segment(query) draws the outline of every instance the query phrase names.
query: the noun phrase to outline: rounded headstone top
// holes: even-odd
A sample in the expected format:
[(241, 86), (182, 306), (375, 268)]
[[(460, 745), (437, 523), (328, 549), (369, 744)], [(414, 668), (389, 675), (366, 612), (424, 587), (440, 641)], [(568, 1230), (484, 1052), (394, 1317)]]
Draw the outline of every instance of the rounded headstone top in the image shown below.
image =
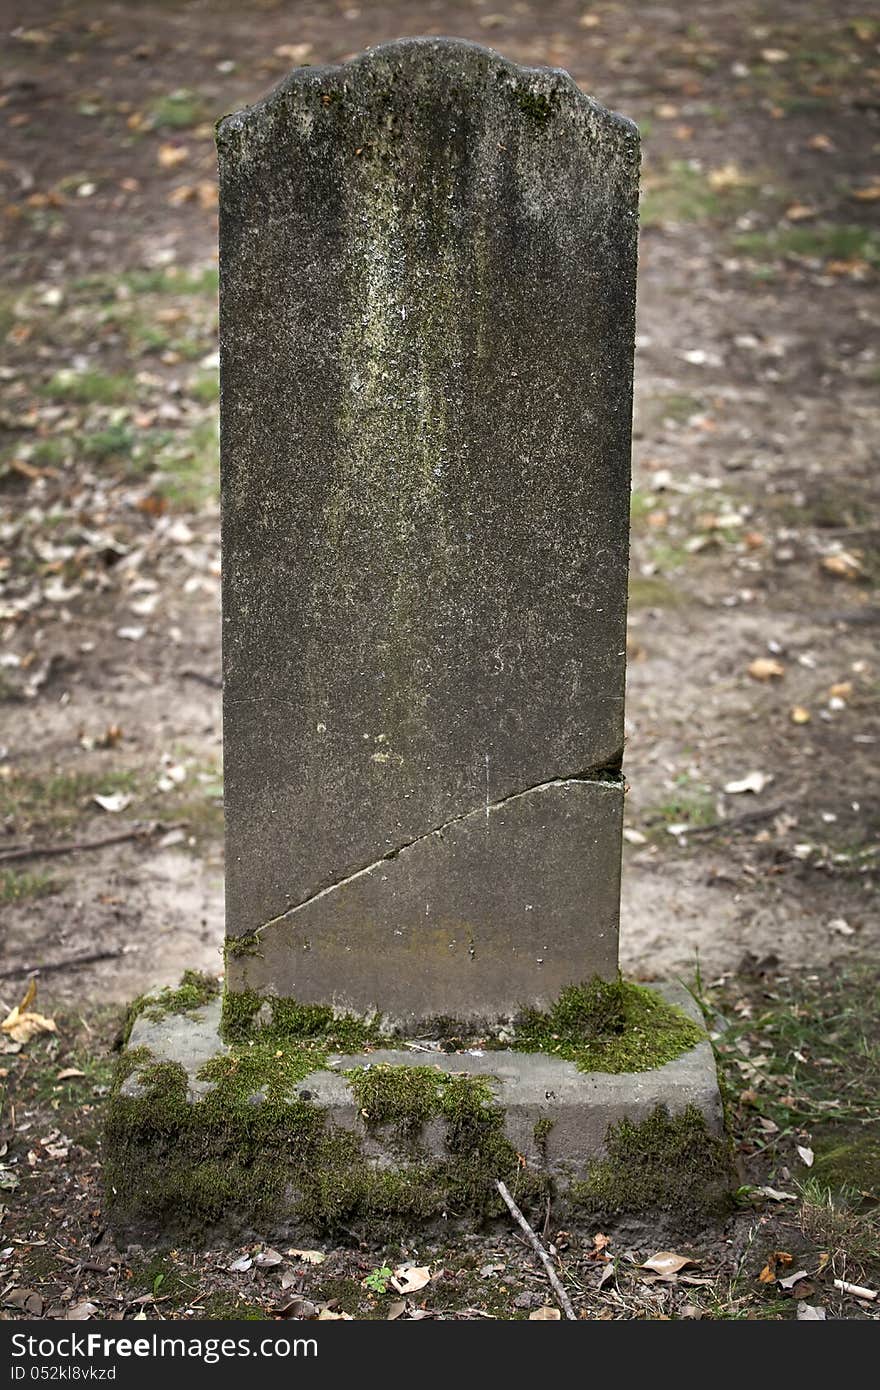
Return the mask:
[(427, 36), (401, 39), (377, 45), (342, 63), (294, 68), (263, 100), (223, 117), (217, 124), (217, 140), (221, 155), (227, 143), (237, 144), (236, 136), (251, 140), (274, 131), (277, 118), (296, 112), (302, 116), (349, 101), (359, 106), (378, 96), (388, 102), (396, 89), (403, 89), (410, 103), (442, 101), (472, 107), (476, 103), (490, 101), (493, 89), (509, 99), (503, 102), (505, 119), (529, 126), (536, 132), (550, 132), (556, 119), (574, 119), (591, 139), (606, 146), (609, 157), (623, 162), (638, 161), (639, 129), (627, 118), (608, 109), (583, 92), (568, 72), (560, 68), (520, 66), (488, 47), (460, 38)]

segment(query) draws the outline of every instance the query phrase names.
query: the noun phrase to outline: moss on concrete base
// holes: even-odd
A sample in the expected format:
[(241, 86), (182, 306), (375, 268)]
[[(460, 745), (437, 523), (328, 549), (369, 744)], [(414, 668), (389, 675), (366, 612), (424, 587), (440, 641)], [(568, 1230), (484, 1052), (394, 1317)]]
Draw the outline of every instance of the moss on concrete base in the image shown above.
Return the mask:
[[(371, 1162), (360, 1134), (331, 1123), (323, 1107), (297, 1096), (292, 1086), (313, 1068), (314, 1055), (248, 1044), (205, 1065), (199, 1076), (214, 1087), (201, 1101), (189, 1099), (186, 1070), (176, 1062), (145, 1065), (142, 1050), (134, 1069), (123, 1053), (122, 1074), (138, 1069), (139, 1093), (113, 1095), (105, 1137), (105, 1174), (111, 1215), (118, 1223), (150, 1221), (166, 1231), (201, 1230), (222, 1221), (231, 1226), (278, 1222), (326, 1231), (355, 1229), (387, 1239), (433, 1218), (470, 1215), (479, 1219), (501, 1210), (494, 1181), (501, 1176), (524, 1205), (547, 1190), (546, 1176), (525, 1167), (504, 1133), (504, 1116), (484, 1079), (433, 1074), (426, 1068), (353, 1069), (346, 1074), (366, 1115), (368, 1133), (389, 1128), (401, 1136), (400, 1162), (391, 1167)], [(432, 1117), (445, 1120), (445, 1156), (429, 1155), (419, 1140), (425, 1125)]]
[(653, 1211), (673, 1213), (683, 1226), (725, 1213), (731, 1206), (731, 1158), (728, 1140), (709, 1131), (702, 1111), (693, 1105), (674, 1117), (665, 1106), (659, 1106), (639, 1125), (625, 1119), (607, 1131), (605, 1157), (592, 1165), (585, 1180), (572, 1183), (570, 1197), (574, 1208), (583, 1212), (615, 1216)]
[(548, 1053), (573, 1061), (581, 1071), (620, 1073), (649, 1070), (665, 1064), (706, 1038), (705, 1032), (679, 1009), (653, 991), (619, 978), (610, 982), (595, 978), (588, 983), (567, 987), (546, 1013), (530, 1009), (518, 1021), (512, 1046), (519, 1051)]
[[(527, 1212), (551, 1187), (546, 1145), (554, 1120), (540, 1115), (531, 1126), (535, 1144), (531, 1166), (513, 1146), (494, 1078), (439, 1067), (376, 1063), (343, 1071), (348, 1090), (325, 1093), (323, 1104), (301, 1083), (316, 1071), (326, 1074), (331, 1053), (348, 1054), (387, 1042), (374, 1022), (324, 1008), (242, 992), (225, 996), (222, 1027), (225, 1041), (198, 1071), (159, 1057), (142, 1043), (168, 1037), (167, 1013), (183, 1014), (204, 1030), (193, 1010), (216, 996), (216, 983), (188, 972), (179, 989), (137, 1000), (129, 1018), (145, 1017), (119, 1063), (105, 1134), (105, 1171), (111, 1217), (118, 1226), (151, 1226), (167, 1234), (253, 1228), (286, 1227), (392, 1238), (434, 1219), (504, 1215), (494, 1182), (501, 1177)], [(682, 1216), (719, 1209), (730, 1182), (726, 1144), (711, 1133), (700, 1109), (692, 1107), (674, 1118), (660, 1107), (639, 1126), (625, 1121), (608, 1131), (605, 1154), (586, 1174), (563, 1171), (575, 1206), (585, 1211), (673, 1210)], [(553, 1053), (586, 1069), (622, 1072), (631, 1057), (634, 1072), (660, 1066), (705, 1036), (684, 1014), (651, 992), (619, 981), (571, 987), (546, 1014), (526, 1013), (518, 1020), (515, 1049)]]

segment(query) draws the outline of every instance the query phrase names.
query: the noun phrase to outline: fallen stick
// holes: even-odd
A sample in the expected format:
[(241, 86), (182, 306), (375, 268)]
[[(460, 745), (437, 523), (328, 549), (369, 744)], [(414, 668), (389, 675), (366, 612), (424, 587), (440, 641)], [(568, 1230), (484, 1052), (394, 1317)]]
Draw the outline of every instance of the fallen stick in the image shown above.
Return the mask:
[(577, 1315), (567, 1294), (545, 1249), (512, 1197), (503, 1181), (496, 1179), (496, 1187), (514, 1219), (523, 1231), (536, 1254), (542, 1262), (555, 1295), (568, 1320), (577, 1320)]
[(206, 685), (213, 689), (222, 690), (222, 678), (204, 673), (190, 668), (180, 671), (181, 678), (188, 678)]
[(835, 1288), (843, 1292), (862, 1299), (870, 1301), (875, 1301), (878, 1297), (879, 1291), (856, 1285), (840, 1279), (835, 1279), (833, 1282)]
[[(58, 845), (35, 845), (7, 850), (0, 850), (0, 864), (30, 858), (61, 856), (70, 853), (97, 849), (137, 839), (147, 838), (159, 831), (160, 825), (156, 821), (151, 823), (99, 839), (84, 841), (76, 841)], [(174, 825), (162, 825), (161, 830), (169, 830), (179, 828), (179, 823)]]
[(703, 835), (759, 823), (764, 820), (769, 819), (784, 811), (785, 806), (781, 804), (732, 816), (727, 819), (700, 826), (689, 827), (681, 833), (681, 837)]
[(28, 974), (40, 975), (51, 972), (116, 958), (126, 953), (120, 948), (115, 950), (98, 952), (83, 955), (41, 965), (25, 965), (0, 971), (0, 980)]

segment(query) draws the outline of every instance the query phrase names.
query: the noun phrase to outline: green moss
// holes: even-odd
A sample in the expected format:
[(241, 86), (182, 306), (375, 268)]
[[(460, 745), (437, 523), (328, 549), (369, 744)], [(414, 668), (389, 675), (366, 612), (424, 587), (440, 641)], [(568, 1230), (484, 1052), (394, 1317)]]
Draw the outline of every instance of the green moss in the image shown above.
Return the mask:
[[(376, 1084), (368, 1069), (349, 1075), (357, 1093), (374, 1104), (379, 1117), (412, 1136), (409, 1155), (395, 1168), (370, 1164), (358, 1134), (331, 1124), (324, 1109), (295, 1088), (316, 1062), (308, 1046), (277, 1048), (273, 1042), (249, 1042), (203, 1067), (200, 1077), (214, 1085), (201, 1101), (190, 1102), (186, 1072), (177, 1063), (144, 1064), (143, 1053), (138, 1059), (139, 1095), (113, 1094), (103, 1148), (109, 1205), (115, 1221), (154, 1219), (164, 1232), (203, 1230), (217, 1222), (264, 1223), (280, 1212), (322, 1231), (356, 1227), (386, 1237), (405, 1234), (413, 1222), (446, 1215), (485, 1215), (501, 1211), (493, 1179), (503, 1177), (522, 1204), (545, 1190), (546, 1179), (523, 1166), (504, 1132), (504, 1112), (494, 1103), (490, 1085), (481, 1079), (435, 1073), (428, 1088), (429, 1069), (394, 1069), (402, 1074)], [(446, 1120), (445, 1156), (438, 1158), (419, 1152), (415, 1132), (433, 1115)], [(122, 1054), (122, 1074), (133, 1071), (130, 1055)], [(414, 1109), (407, 1115), (406, 1096)]]
[(142, 1014), (152, 1021), (157, 1021), (171, 1013), (186, 1013), (210, 1003), (219, 994), (219, 984), (216, 978), (198, 971), (186, 970), (178, 987), (174, 989), (167, 987), (159, 991), (138, 996), (128, 1008), (122, 1027), (122, 1045), (127, 1043), (135, 1020)]
[(880, 1195), (880, 1137), (875, 1126), (873, 1131), (851, 1129), (835, 1130), (814, 1139), (816, 1154), (812, 1176), (835, 1189), (849, 1189), (872, 1196), (876, 1200)]
[[(281, 1044), (290, 1039), (306, 1040), (323, 1052), (355, 1050), (379, 1041), (390, 1041), (374, 1023), (349, 1014), (338, 1014), (329, 1006), (301, 1004), (289, 998), (265, 997), (250, 989), (236, 991), (227, 988), (224, 993), (221, 1026), (221, 1033), (225, 1041), (232, 1043), (261, 1039)], [(250, 948), (240, 954), (252, 954)]]
[(550, 1053), (575, 1062), (580, 1070), (618, 1073), (652, 1069), (663, 1065), (706, 1038), (702, 1029), (653, 991), (619, 979), (608, 983), (596, 978), (588, 984), (568, 986), (547, 1013), (529, 1009), (518, 1019), (513, 1047), (517, 1051)]
[(549, 120), (554, 108), (555, 93), (537, 93), (529, 89), (522, 89), (518, 95), (518, 105), (525, 115), (538, 124), (543, 125)]
[(224, 960), (235, 959), (259, 955), (260, 951), (259, 939), (254, 935), (246, 935), (239, 937), (227, 937), (224, 944)]
[(572, 1183), (571, 1198), (575, 1207), (587, 1213), (613, 1216), (630, 1212), (664, 1211), (673, 1213), (682, 1225), (728, 1210), (731, 1203), (731, 1168), (728, 1142), (710, 1132), (699, 1108), (691, 1105), (674, 1118), (665, 1106), (658, 1106), (640, 1125), (624, 1120), (609, 1129), (606, 1139), (607, 1157), (592, 1165), (585, 1181)]

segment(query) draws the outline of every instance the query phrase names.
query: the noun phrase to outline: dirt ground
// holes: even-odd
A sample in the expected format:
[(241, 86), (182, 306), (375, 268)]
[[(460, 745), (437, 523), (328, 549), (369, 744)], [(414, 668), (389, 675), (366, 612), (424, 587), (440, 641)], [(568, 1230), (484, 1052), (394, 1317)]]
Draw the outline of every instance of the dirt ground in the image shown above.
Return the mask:
[(877, 957), (880, 695), (876, 448), (880, 247), (880, 28), (858, 1), (664, 4), (399, 3), (57, 3), (0, 2), (0, 222), (3, 232), (0, 317), (0, 912), (3, 937), (2, 1002), (11, 1007), (34, 968), (45, 1012), (104, 1008), (195, 967), (218, 973), (223, 929), (216, 410), (216, 197), (212, 121), (262, 94), (296, 62), (331, 62), (399, 34), (448, 33), (487, 43), (518, 62), (564, 66), (593, 95), (642, 127), (644, 188), (637, 353), (622, 967), (637, 978), (672, 976), (730, 981), (811, 971), (824, 981)]

